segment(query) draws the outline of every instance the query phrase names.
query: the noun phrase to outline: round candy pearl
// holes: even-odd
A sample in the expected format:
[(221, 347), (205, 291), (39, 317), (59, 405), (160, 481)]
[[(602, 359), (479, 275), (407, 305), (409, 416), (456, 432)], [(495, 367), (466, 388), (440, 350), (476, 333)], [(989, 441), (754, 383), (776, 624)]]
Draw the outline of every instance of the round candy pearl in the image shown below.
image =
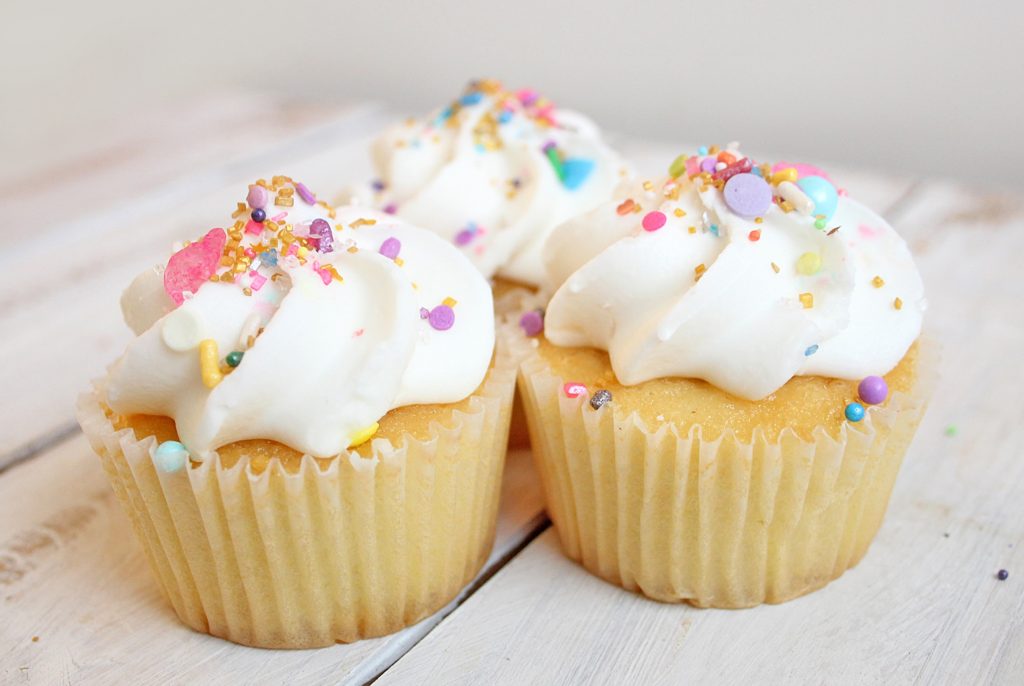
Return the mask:
[(797, 260), (796, 268), (798, 273), (805, 276), (811, 276), (818, 273), (821, 267), (822, 260), (818, 253), (810, 252), (804, 252)]
[(741, 217), (749, 219), (764, 215), (772, 205), (772, 189), (762, 178), (750, 173), (741, 173), (733, 176), (727, 181), (723, 191), (726, 203), (730, 210)]
[(166, 441), (159, 444), (154, 452), (153, 457), (154, 462), (159, 469), (166, 473), (173, 473), (179, 471), (184, 467), (188, 457), (188, 452), (184, 445), (177, 441)]
[(535, 336), (539, 334), (543, 331), (543, 314), (537, 310), (533, 310), (523, 314), (520, 319), (519, 324), (527, 336)]
[(865, 417), (865, 410), (864, 406), (856, 402), (852, 402), (847, 405), (845, 409), (845, 415), (848, 420), (852, 422), (859, 422)]
[(702, 171), (712, 173), (716, 170), (716, 165), (717, 161), (712, 157), (706, 157), (701, 163), (700, 167)]
[(266, 213), (264, 209), (260, 208), (257, 208), (251, 211), (251, 217), (254, 222), (261, 223), (265, 221), (266, 217)]
[(823, 215), (826, 221), (830, 220), (837, 208), (838, 200), (838, 194), (836, 188), (827, 180), (819, 176), (806, 176), (797, 181), (798, 186), (814, 203), (813, 215)]
[(264, 209), (269, 199), (266, 189), (259, 185), (255, 184), (251, 186), (250, 185), (247, 197), (247, 202), (249, 206), (255, 209)]
[(226, 356), (225, 360), (228, 365), (233, 368), (238, 366), (242, 360), (244, 353), (241, 351), (233, 351)]
[(888, 394), (888, 389), (886, 381), (881, 376), (867, 376), (859, 383), (858, 392), (860, 399), (865, 403), (871, 405), (876, 405), (884, 402)]
[(401, 248), (401, 242), (396, 237), (390, 237), (383, 241), (379, 250), (380, 254), (394, 261), (399, 255)]
[(659, 211), (651, 211), (645, 215), (642, 221), (643, 229), (649, 232), (658, 230), (664, 226), (666, 222), (666, 218), (665, 214)]
[(451, 307), (442, 304), (437, 306), (430, 311), (427, 317), (430, 325), (436, 330), (443, 331), (450, 329), (454, 323), (455, 314)]

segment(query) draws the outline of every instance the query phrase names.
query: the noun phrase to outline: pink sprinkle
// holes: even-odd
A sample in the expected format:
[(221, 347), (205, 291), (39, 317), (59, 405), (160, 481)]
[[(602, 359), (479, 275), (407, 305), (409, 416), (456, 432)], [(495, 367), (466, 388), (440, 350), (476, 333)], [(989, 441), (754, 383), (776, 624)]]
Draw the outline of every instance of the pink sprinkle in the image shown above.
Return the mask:
[(524, 88), (516, 92), (517, 99), (525, 106), (531, 106), (539, 97), (536, 91)]
[(866, 224), (861, 224), (858, 228), (858, 232), (862, 237), (869, 238), (873, 238), (877, 236), (879, 232), (878, 229)]
[(687, 175), (690, 177), (696, 176), (700, 171), (699, 164), (699, 160), (696, 156), (692, 156), (686, 160), (686, 167)]
[(267, 278), (258, 272), (252, 269), (249, 274), (251, 280), (250, 287), (255, 291), (259, 291), (263, 286), (267, 280)]
[(289, 247), (287, 254), (287, 255), (292, 256), (296, 255), (298, 251), (298, 247), (299, 247), (297, 243), (292, 243)]
[(379, 253), (389, 259), (394, 260), (398, 257), (401, 249), (401, 243), (396, 237), (389, 237), (380, 245)]
[(284, 220), (287, 216), (288, 213), (286, 211), (278, 214), (272, 217), (271, 220), (275, 222), (280, 222)]
[(245, 249), (244, 254), (249, 257), (251, 258), (255, 258), (256, 254), (254, 250), (250, 247)]
[(566, 382), (563, 387), (563, 391), (568, 398), (576, 398), (587, 394), (587, 388), (584, 384), (577, 382)]
[(363, 328), (359, 328), (353, 332), (353, 338), (357, 338), (362, 336), (363, 335), (365, 330)]
[(264, 229), (264, 224), (256, 222), (250, 219), (246, 224), (245, 229), (246, 233), (254, 235), (260, 235)]
[(250, 207), (254, 209), (263, 209), (266, 205), (268, 201), (268, 195), (266, 189), (257, 184), (254, 184), (249, 187), (247, 198), (247, 202)]
[(651, 211), (645, 215), (642, 221), (642, 225), (645, 230), (650, 232), (655, 231), (663, 227), (667, 220), (666, 215), (659, 211)]
[(394, 203), (389, 203), (383, 208), (383, 212), (394, 215), (397, 211), (397, 205)]
[(300, 182), (296, 182), (295, 185), (296, 190), (305, 203), (313, 206), (316, 202), (316, 198), (306, 185)]
[(314, 261), (312, 265), (313, 270), (318, 273), (322, 280), (325, 285), (329, 285), (331, 282), (332, 276), (330, 272), (326, 269), (321, 267), (318, 261)]

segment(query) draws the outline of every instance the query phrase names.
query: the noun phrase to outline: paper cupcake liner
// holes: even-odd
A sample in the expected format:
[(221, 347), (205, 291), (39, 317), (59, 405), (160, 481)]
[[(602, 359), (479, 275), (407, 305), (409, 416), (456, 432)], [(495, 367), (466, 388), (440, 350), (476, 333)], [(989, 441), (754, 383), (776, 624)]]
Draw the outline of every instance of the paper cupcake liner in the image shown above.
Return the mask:
[(919, 343), (917, 381), (911, 393), (894, 393), (885, 406), (872, 408), (864, 422), (843, 425), (836, 438), (819, 426), (807, 442), (788, 429), (771, 442), (758, 430), (748, 443), (727, 432), (714, 440), (704, 440), (699, 425), (681, 436), (671, 424), (649, 431), (635, 413), (626, 415), (612, 404), (594, 411), (583, 397), (572, 399), (561, 392), (563, 381), (555, 376), (526, 337), (513, 333), (512, 348), (522, 357), (519, 378), (536, 461), (550, 515), (567, 555), (601, 578), (658, 600), (727, 609), (782, 602), (822, 587), (862, 559), (881, 524), (902, 458), (926, 407), (936, 376), (938, 353), (934, 344)]
[(371, 457), (345, 453), (322, 468), (306, 454), (297, 473), (287, 473), (275, 459), (260, 475), (251, 472), (246, 458), (225, 469), (217, 456), (177, 473), (164, 473), (153, 466), (154, 437), (138, 440), (132, 430), (116, 430), (102, 407), (102, 385), (79, 399), (78, 418), (134, 528), (161, 587), (182, 622), (194, 629), (246, 645), (271, 648), (311, 648), (387, 634), (409, 626), (446, 605), (480, 571), (493, 543), (515, 376), (515, 363), (503, 353), (466, 411), (454, 411), (451, 421), (432, 426), (432, 438), (422, 442), (407, 435), (399, 447), (384, 439), (373, 440)]

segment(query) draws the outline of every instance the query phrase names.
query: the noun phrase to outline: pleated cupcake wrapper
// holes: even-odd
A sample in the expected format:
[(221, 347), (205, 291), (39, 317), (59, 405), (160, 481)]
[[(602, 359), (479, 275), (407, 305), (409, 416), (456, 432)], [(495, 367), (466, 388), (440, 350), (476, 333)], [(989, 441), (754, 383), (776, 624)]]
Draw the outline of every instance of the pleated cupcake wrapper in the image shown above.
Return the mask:
[(519, 377), (535, 457), (550, 514), (566, 553), (598, 577), (662, 601), (734, 608), (786, 601), (826, 585), (862, 559), (880, 526), (903, 457), (925, 409), (937, 376), (938, 349), (927, 341), (920, 343), (916, 386), (911, 393), (895, 393), (884, 406), (871, 408), (862, 423), (843, 425), (836, 439), (819, 426), (807, 442), (788, 429), (775, 441), (767, 440), (759, 429), (748, 443), (727, 432), (714, 440), (703, 440), (700, 425), (681, 436), (671, 424), (649, 431), (635, 413), (627, 416), (612, 403), (595, 412), (584, 397), (572, 399), (561, 392), (564, 381), (555, 376), (526, 337), (513, 331), (512, 352), (523, 359)]
[(431, 440), (417, 441), (408, 436), (398, 448), (381, 439), (373, 441), (371, 458), (349, 453), (332, 460), (324, 471), (306, 454), (297, 473), (287, 473), (275, 459), (262, 474), (252, 474), (246, 458), (226, 469), (215, 456), (192, 468), (166, 474), (155, 467), (152, 456), (157, 443), (153, 436), (139, 441), (132, 430), (116, 430), (103, 410), (103, 385), (78, 400), (78, 418), (135, 530), (163, 590), (181, 621), (194, 629), (246, 645), (275, 648), (311, 648), (387, 634), (414, 623), (443, 607), (475, 576), (487, 558), (493, 543), (515, 373), (515, 362), (502, 355), (466, 412), (456, 412), (447, 427), (434, 425)]

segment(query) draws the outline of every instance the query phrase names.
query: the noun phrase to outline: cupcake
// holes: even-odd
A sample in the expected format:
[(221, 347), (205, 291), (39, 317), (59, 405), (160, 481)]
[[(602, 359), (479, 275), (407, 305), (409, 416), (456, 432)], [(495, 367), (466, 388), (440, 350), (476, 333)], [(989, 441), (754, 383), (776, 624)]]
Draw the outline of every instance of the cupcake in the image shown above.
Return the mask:
[(503, 295), (513, 283), (536, 289), (544, 280), (542, 248), (553, 227), (610, 199), (628, 170), (617, 154), (604, 143), (595, 124), (579, 114), (559, 108), (532, 90), (507, 91), (494, 80), (472, 81), (460, 98), (424, 119), (410, 119), (386, 131), (372, 145), (372, 156), (379, 180), (348, 191), (354, 202), (371, 205), (431, 230), (459, 248), (487, 278), (496, 278), (496, 294)]
[(333, 208), (288, 176), (253, 183), (230, 217), (229, 229), (213, 228), (134, 280), (121, 300), (125, 319), (137, 336), (105, 376), (79, 403), (79, 420), (133, 524), (158, 581), (181, 621), (191, 628), (246, 645), (275, 648), (310, 648), (390, 633), (414, 623), (445, 605), (475, 576), (489, 553), (493, 538), (515, 373), (506, 356), (496, 353), (492, 294), (486, 280), (452, 244), (389, 215), (352, 207)]
[(529, 339), (519, 331), (512, 344), (524, 357), (519, 384), (548, 507), (566, 553), (596, 576), (659, 600), (730, 609), (785, 601), (824, 586), (862, 559), (882, 520), (901, 460), (924, 411), (934, 379), (935, 351), (919, 339), (925, 303), (921, 279), (904, 241), (882, 218), (845, 195), (823, 171), (806, 165), (756, 163), (732, 145), (677, 157), (667, 177), (641, 181), (612, 201), (555, 229), (544, 250), (553, 295), (546, 308), (543, 332)]

